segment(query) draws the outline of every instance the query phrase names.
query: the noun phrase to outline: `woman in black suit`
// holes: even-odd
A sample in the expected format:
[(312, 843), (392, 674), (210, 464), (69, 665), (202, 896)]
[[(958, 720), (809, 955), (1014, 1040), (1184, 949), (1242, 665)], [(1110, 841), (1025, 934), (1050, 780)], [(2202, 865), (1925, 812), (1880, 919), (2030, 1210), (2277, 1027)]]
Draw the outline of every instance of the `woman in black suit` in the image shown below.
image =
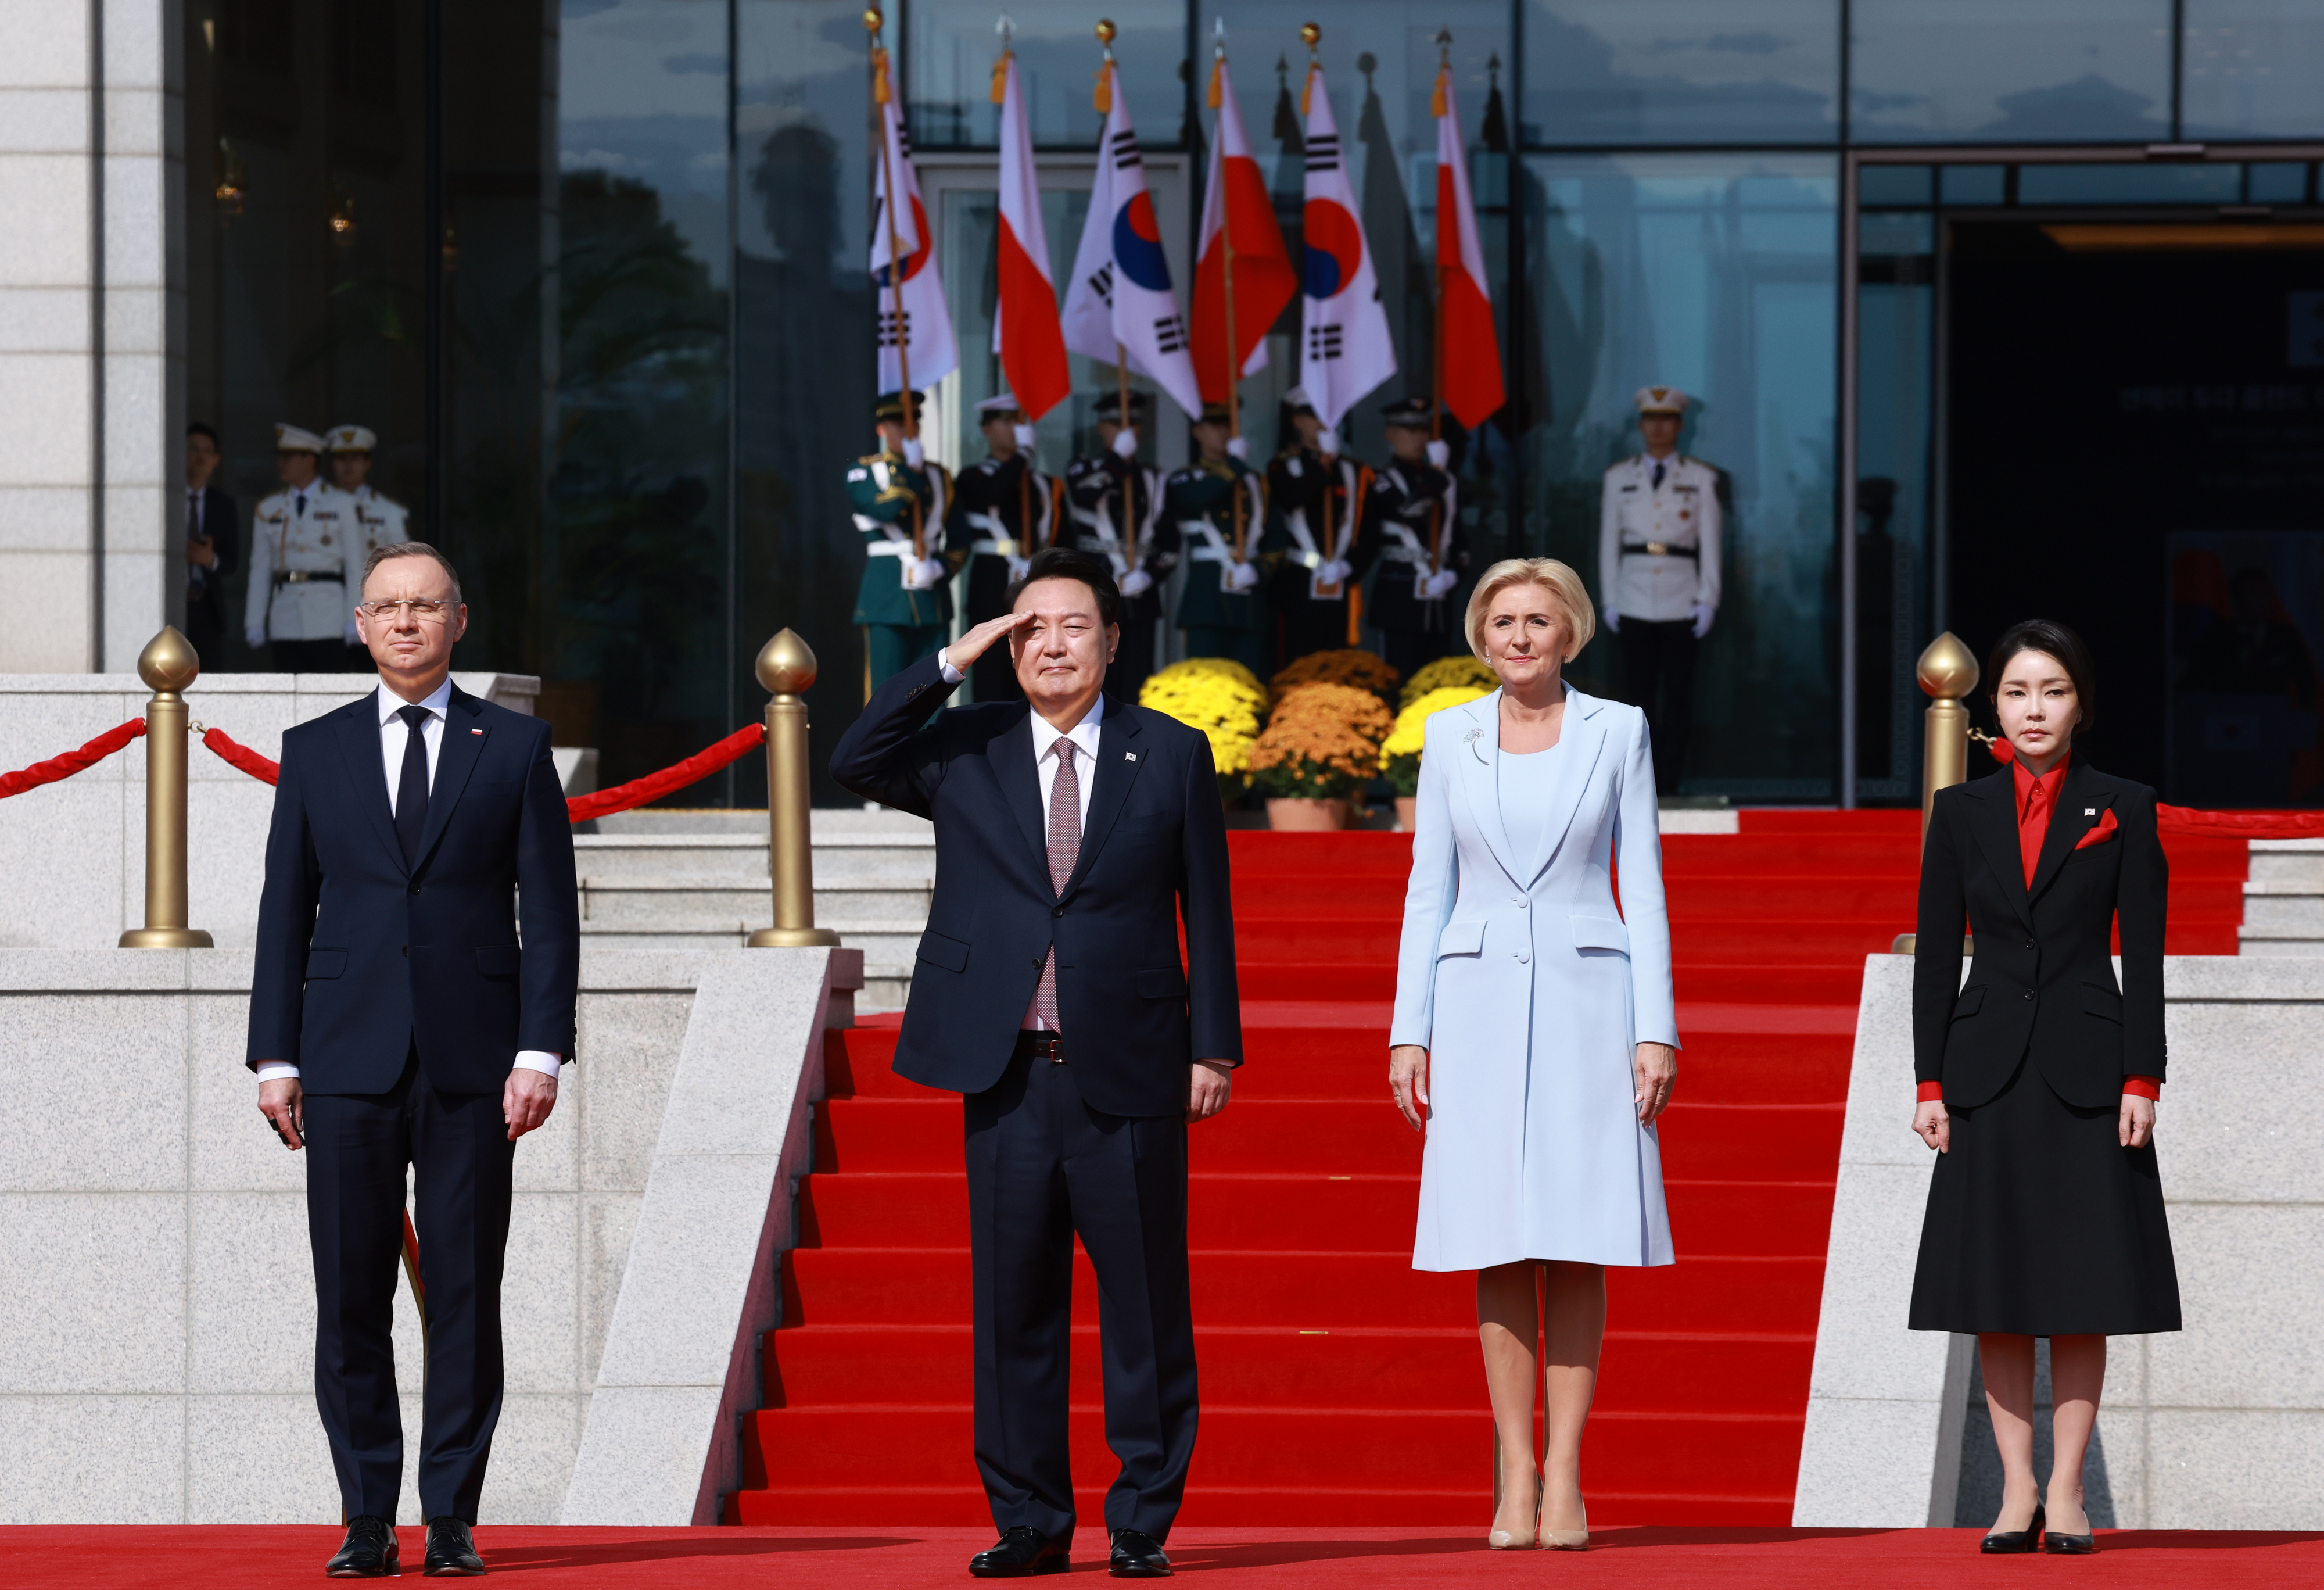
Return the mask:
[[(2102, 773), (2072, 753), (2073, 735), (2092, 723), (2094, 672), (2080, 637), (2056, 623), (2031, 620), (2010, 628), (1991, 653), (1987, 677), (2014, 763), (1994, 775), (1939, 791), (1923, 847), (1914, 985), (1917, 1133), (1937, 1152), (1911, 1303), (1911, 1328), (1975, 1333), (2005, 1481), (2001, 1513), (1983, 1551), (2034, 1551), (2083, 1552), (2092, 1549), (2080, 1472), (2102, 1390), (2108, 1335), (2175, 1331), (2181, 1326), (2176, 1277), (2151, 1133), (2165, 1066), (2162, 972), (2168, 879), (2151, 788)], [(2050, 1338), (2055, 1459), (2044, 1496), (2032, 1470), (2034, 1337)], [(2110, 966), (2110, 929), (2119, 918), (2121, 985)], [(1969, 977), (1960, 975), (1964, 918), (1975, 939)]]

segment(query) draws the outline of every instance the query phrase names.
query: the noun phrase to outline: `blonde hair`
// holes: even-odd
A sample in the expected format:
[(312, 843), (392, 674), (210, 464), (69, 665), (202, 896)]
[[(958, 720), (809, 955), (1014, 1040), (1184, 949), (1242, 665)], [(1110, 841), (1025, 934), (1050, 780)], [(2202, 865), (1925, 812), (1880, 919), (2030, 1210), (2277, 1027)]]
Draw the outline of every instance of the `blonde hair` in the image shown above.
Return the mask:
[(1562, 661), (1571, 661), (1596, 633), (1595, 610), (1581, 576), (1569, 565), (1550, 558), (1506, 559), (1489, 567), (1478, 581), (1468, 603), (1464, 621), (1466, 638), (1478, 659), (1489, 661), (1481, 633), (1484, 621), (1498, 596), (1520, 584), (1542, 587), (1563, 612), (1572, 635)]

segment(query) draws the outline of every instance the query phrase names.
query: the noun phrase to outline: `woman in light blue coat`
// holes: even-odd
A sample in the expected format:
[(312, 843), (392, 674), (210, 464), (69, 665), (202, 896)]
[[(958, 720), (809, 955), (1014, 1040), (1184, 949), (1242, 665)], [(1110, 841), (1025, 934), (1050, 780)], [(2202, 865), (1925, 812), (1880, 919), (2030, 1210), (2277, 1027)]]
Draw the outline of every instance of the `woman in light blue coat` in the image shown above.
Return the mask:
[[(1655, 1122), (1672, 1095), (1677, 1044), (1652, 757), (1642, 712), (1564, 686), (1561, 670), (1594, 633), (1594, 614), (1580, 578), (1563, 562), (1508, 559), (1485, 571), (1467, 607), (1469, 642), (1502, 682), (1489, 697), (1434, 714), (1426, 724), (1392, 1031), (1390, 1082), (1398, 1106), (1425, 1138), (1414, 1268), (1478, 1271), (1478, 1320), (1502, 1461), (1490, 1545), (1579, 1547), (1588, 1540), (1579, 1476), (1580, 1443), (1594, 1390), (1606, 1310), (1603, 1266), (1674, 1263)], [(1532, 1459), (1537, 1272), (1545, 1272), (1548, 1372), (1545, 1463), (1537, 1475)]]

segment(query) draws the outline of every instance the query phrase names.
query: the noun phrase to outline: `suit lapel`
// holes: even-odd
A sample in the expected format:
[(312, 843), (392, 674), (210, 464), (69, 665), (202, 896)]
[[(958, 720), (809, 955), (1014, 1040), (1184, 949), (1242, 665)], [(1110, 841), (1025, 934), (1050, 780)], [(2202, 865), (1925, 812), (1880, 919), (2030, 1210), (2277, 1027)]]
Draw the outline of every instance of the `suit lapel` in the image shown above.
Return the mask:
[(406, 871), (401, 847), (396, 835), (386, 791), (383, 741), (377, 717), (376, 694), (364, 697), (346, 709), (339, 727), (338, 740), (356, 801), (398, 871)]
[(1109, 700), (1101, 725), (1089, 809), (1075, 868), (1059, 899), (1071, 895), (1084, 881), (1123, 806), (1130, 790), (1145, 762), (1139, 725), (1119, 703)]
[(428, 804), (428, 815), (413, 872), (422, 871), (446, 829), (451, 814), (490, 736), (475, 720), (481, 716), (478, 700), (455, 686), (450, 695)]
[(1029, 704), (1008, 728), (991, 741), (988, 754), (1005, 802), (1019, 826), (1041, 879), (1047, 882), (1047, 840), (1042, 801), (1034, 759)]
[(2110, 805), (2111, 796), (2096, 791), (2097, 776), (2077, 759), (2070, 763), (2060, 783), (2058, 796), (2038, 861), (2034, 879), (2028, 892), (2029, 901), (2038, 900), (2060, 872), (2073, 849), (2098, 821), (2098, 813)]
[(1491, 854), (1514, 883), (1523, 884), (1500, 813), (1498, 783), (1498, 713), (1501, 692), (1498, 690), (1480, 700), (1456, 709), (1469, 716), (1471, 725), (1462, 731), (1466, 750), (1455, 750), (1454, 757), (1473, 818)]
[(1569, 687), (1566, 710), (1561, 727), (1560, 746), (1563, 751), (1542, 832), (1540, 850), (1526, 860), (1526, 870), (1517, 877), (1520, 884), (1528, 888), (1555, 855), (1573, 818), (1604, 744), (1605, 731), (1598, 717), (1599, 701)]
[(2023, 921), (2031, 926), (2030, 902), (2018, 839), (2014, 771), (2008, 767), (1970, 786), (1976, 809), (1971, 826), (1982, 851), (1999, 880), (2006, 898)]

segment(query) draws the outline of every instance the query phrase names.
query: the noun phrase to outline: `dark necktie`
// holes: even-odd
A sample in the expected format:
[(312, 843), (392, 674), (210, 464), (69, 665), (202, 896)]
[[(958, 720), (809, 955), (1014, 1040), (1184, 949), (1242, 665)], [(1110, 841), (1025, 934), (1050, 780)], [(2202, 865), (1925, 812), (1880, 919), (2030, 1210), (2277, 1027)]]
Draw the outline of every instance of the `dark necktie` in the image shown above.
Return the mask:
[[(1082, 833), (1079, 785), (1073, 741), (1060, 737), (1051, 747), (1059, 763), (1052, 788), (1047, 828), (1047, 855), (1054, 892), (1060, 895), (1077, 865)], [(1043, 966), (1035, 1004), (1038, 1017), (1050, 1030), (1061, 1032), (1056, 977), (1056, 950), (1054, 941)]]
[(1658, 459), (1654, 465), (1652, 474), (1652, 489), (1658, 490), (1663, 483), (1665, 476), (1665, 464)]
[[(198, 541), (202, 536), (201, 494), (198, 491), (189, 490), (187, 501), (187, 528), (189, 541)], [(205, 583), (205, 571), (200, 565), (189, 563), (189, 589), (198, 593), (203, 589)]]
[(420, 841), (426, 827), (429, 771), (422, 728), (430, 715), (423, 706), (407, 705), (396, 713), (409, 728), (398, 786), (395, 827), (408, 868), (417, 863)]

